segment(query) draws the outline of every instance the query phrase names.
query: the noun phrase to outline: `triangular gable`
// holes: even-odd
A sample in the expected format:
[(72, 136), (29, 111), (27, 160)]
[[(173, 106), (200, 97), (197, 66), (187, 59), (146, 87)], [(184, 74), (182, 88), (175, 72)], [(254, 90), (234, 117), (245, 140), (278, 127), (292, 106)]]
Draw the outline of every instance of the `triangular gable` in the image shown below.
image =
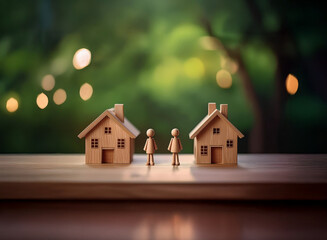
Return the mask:
[(222, 115), (218, 109), (216, 109), (209, 115), (208, 115), (204, 118), (201, 121), (189, 134), (189, 138), (192, 139), (198, 135), (216, 116), (218, 116), (228, 124), (236, 133), (239, 138), (243, 138), (245, 136), (226, 118), (223, 114)]
[(80, 139), (84, 137), (106, 117), (108, 117), (114, 121), (126, 131), (131, 138), (136, 138), (140, 133), (138, 129), (125, 117), (124, 119), (124, 123), (122, 122), (116, 117), (113, 109), (107, 109), (97, 118), (82, 131), (78, 136)]

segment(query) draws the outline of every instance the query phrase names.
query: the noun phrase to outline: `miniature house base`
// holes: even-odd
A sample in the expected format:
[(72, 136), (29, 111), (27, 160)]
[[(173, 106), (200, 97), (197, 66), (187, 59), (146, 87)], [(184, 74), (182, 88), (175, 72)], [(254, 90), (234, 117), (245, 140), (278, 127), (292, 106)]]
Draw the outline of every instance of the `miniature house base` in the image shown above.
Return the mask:
[(243, 139), (244, 135), (228, 120), (228, 104), (220, 104), (220, 111), (216, 109), (216, 103), (208, 103), (208, 115), (191, 131), (189, 135), (190, 139), (194, 139), (194, 154), (196, 163), (203, 164), (219, 164), (223, 165), (232, 164), (237, 164), (237, 149), (238, 137)]

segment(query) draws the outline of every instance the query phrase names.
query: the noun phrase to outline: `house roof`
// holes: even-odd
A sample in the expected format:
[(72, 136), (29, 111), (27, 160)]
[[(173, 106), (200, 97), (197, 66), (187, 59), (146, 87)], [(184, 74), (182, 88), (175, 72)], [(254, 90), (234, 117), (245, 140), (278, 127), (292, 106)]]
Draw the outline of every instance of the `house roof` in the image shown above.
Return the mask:
[(97, 126), (98, 123), (106, 117), (108, 117), (114, 121), (120, 126), (129, 134), (131, 138), (136, 138), (140, 133), (140, 132), (125, 116), (124, 121), (125, 122), (121, 122), (116, 116), (115, 113), (114, 108), (112, 108), (106, 110), (90, 124), (77, 136), (80, 138), (82, 138), (86, 136), (93, 128)]
[(228, 124), (236, 133), (239, 138), (243, 138), (245, 136), (226, 118), (220, 111), (216, 109), (209, 115), (208, 115), (202, 119), (196, 127), (189, 133), (189, 137), (190, 139), (194, 139), (212, 120), (217, 116)]

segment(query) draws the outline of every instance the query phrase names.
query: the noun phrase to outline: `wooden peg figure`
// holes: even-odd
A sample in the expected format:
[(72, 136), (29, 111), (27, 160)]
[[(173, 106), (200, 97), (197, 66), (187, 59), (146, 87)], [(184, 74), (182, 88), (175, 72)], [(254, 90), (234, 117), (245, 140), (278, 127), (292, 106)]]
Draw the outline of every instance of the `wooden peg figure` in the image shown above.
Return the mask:
[(155, 131), (152, 129), (148, 129), (146, 133), (148, 137), (148, 139), (147, 139), (144, 147), (144, 151), (146, 151), (147, 155), (147, 161), (146, 165), (154, 165), (154, 160), (153, 155), (156, 150), (157, 150), (157, 146), (155, 141), (153, 137), (155, 135)]
[(178, 138), (179, 132), (180, 131), (176, 128), (174, 128), (171, 132), (172, 137), (168, 147), (168, 150), (172, 153), (173, 153), (172, 165), (180, 165), (178, 153), (183, 149), (181, 143), (180, 139)]

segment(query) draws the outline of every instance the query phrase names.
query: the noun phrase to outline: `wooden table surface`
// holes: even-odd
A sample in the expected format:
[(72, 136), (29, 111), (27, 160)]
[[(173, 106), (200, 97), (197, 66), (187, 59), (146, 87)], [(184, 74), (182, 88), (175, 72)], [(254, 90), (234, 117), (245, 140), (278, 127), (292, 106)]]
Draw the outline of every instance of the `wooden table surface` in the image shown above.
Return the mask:
[(143, 199), (174, 200), (178, 199), (199, 200), (282, 200), (286, 199), (301, 200), (327, 200), (327, 155), (262, 154), (239, 154), (239, 166), (229, 167), (222, 167), (211, 165), (195, 165), (193, 155), (187, 154), (179, 156), (181, 164), (178, 168), (171, 166), (171, 155), (155, 155), (156, 166), (145, 167), (146, 155), (140, 154), (135, 154), (133, 163), (129, 165), (84, 165), (84, 155), (62, 155), (58, 154), (40, 155), (0, 155), (0, 199), (126, 199)]
[(246, 201), (155, 201), (151, 200), (139, 201), (89, 201), (0, 201), (0, 239), (29, 239), (33, 240), (44, 239), (75, 239), (82, 240), (113, 239), (117, 240), (122, 239), (131, 240), (135, 239), (146, 240), (189, 240), (196, 239), (203, 240), (220, 239), (224, 240), (245, 239), (272, 240), (313, 239), (318, 240), (327, 238), (327, 210), (325, 202), (317, 201), (262, 201), (258, 202)]
[(126, 166), (113, 165), (97, 166), (84, 165), (84, 155), (54, 155), (0, 155), (0, 239), (143, 239), (148, 240), (219, 239), (327, 239), (327, 207), (326, 201), (327, 172), (327, 155), (240, 155), (238, 167), (195, 166), (192, 155), (181, 155), (181, 167), (171, 167), (169, 155), (156, 155), (156, 164), (153, 168), (144, 166), (146, 155), (136, 155), (133, 164)]

